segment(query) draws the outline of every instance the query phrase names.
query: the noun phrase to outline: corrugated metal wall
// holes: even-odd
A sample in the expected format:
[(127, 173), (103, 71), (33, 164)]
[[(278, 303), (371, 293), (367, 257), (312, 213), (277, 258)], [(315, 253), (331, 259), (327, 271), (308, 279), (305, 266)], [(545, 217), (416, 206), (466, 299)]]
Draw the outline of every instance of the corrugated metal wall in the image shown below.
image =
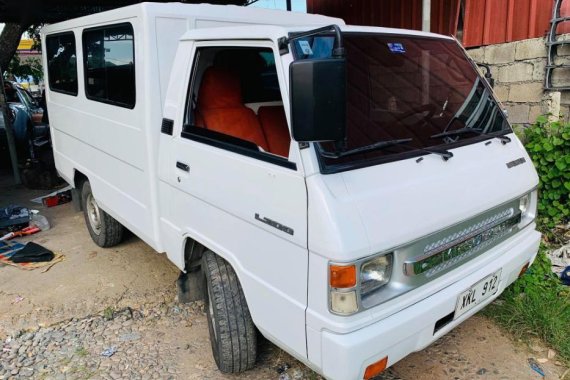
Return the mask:
[(467, 47), (495, 44), (543, 36), (548, 31), (554, 0), (465, 0), (465, 8), (463, 44)]
[[(369, 25), (413, 29), (421, 29), (422, 19), (422, 0), (307, 0), (307, 12), (312, 13), (318, 13), (343, 18), (347, 23), (357, 25)], [(432, 0), (432, 30), (439, 33), (448, 34), (454, 34), (458, 10), (458, 0)]]
[[(432, 31), (443, 34), (456, 34), (461, 2), (463, 6), (463, 42), (466, 47), (472, 47), (513, 41), (544, 36), (548, 31), (554, 0), (432, 0)], [(370, 25), (416, 29), (421, 29), (421, 0), (307, 0), (307, 11), (313, 13), (318, 13), (344, 18), (349, 24)], [(562, 7), (562, 15), (570, 15), (570, 0), (565, 0)], [(566, 23), (558, 29), (558, 33), (570, 33), (570, 23)]]

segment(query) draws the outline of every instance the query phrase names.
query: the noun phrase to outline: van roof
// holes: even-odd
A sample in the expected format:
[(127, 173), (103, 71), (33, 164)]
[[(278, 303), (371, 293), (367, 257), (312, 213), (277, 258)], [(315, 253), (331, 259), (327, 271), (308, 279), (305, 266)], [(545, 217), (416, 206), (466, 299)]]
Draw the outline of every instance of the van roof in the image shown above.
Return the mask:
[(139, 15), (148, 17), (159, 16), (166, 17), (170, 16), (178, 18), (183, 17), (195, 19), (194, 25), (190, 25), (190, 29), (195, 29), (224, 26), (235, 24), (266, 24), (270, 19), (272, 25), (292, 26), (299, 25), (323, 25), (334, 24), (345, 25), (343, 19), (313, 14), (231, 5), (191, 4), (174, 2), (170, 3), (161, 3), (145, 2), (77, 18), (49, 25), (42, 29), (43, 34), (51, 33), (77, 27), (89, 26), (121, 20)]
[[(216, 38), (223, 39), (239, 39), (250, 38), (253, 36), (259, 36), (272, 38), (276, 39), (290, 33), (309, 30), (316, 27), (313, 25), (297, 25), (293, 26), (267, 25), (251, 25), (231, 26), (223, 27), (216, 29)], [(414, 30), (378, 27), (358, 26), (340, 25), (342, 32), (351, 32), (368, 33), (392, 35), (435, 38), (452, 40), (452, 37), (438, 34), (425, 32)], [(181, 40), (191, 40), (212, 39), (212, 32), (205, 29), (194, 29), (186, 32), (181, 38)]]

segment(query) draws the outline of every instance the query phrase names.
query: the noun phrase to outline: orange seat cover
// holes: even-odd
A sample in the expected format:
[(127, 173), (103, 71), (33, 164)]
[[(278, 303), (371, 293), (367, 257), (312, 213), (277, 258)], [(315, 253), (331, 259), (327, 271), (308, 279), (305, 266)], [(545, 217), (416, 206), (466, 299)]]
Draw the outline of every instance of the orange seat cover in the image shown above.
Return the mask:
[(242, 104), (241, 89), (239, 78), (228, 70), (212, 67), (207, 69), (203, 76), (198, 98), (198, 109), (204, 121), (205, 127), (209, 130), (214, 131), (252, 142), (267, 151), (269, 150), (268, 145), (260, 125), (253, 111)]
[(269, 152), (288, 158), (291, 139), (283, 106), (264, 106), (259, 108), (258, 113), (258, 118), (260, 122), (269, 147)]

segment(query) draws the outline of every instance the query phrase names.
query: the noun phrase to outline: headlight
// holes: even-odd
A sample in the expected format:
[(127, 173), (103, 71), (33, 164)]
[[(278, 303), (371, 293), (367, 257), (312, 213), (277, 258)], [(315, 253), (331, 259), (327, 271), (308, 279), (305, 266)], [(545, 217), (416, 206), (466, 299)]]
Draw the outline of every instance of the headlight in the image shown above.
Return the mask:
[(374, 257), (347, 264), (329, 264), (329, 294), (330, 310), (334, 313), (342, 315), (350, 315), (358, 312), (361, 308), (361, 302), (362, 298), (373, 293), (388, 283), (391, 277), (393, 260), (392, 253)]
[(531, 200), (531, 194), (529, 193), (521, 197), (519, 203), (519, 208), (521, 212), (522, 215), (525, 215), (529, 208)]
[(519, 207), (521, 219), (521, 223), (520, 227), (525, 226), (532, 222), (535, 219), (537, 207), (537, 192), (538, 191), (534, 190), (522, 196), (519, 200)]
[(392, 258), (391, 254), (389, 255), (380, 256), (365, 262), (361, 265), (360, 278), (361, 295), (365, 295), (383, 286), (389, 282), (391, 276)]

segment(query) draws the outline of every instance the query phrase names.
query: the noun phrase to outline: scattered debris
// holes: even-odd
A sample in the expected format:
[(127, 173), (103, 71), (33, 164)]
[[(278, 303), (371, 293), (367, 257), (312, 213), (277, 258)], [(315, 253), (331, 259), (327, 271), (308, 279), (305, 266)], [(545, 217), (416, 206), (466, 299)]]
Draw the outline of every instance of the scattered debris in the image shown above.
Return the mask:
[(540, 364), (544, 364), (548, 362), (550, 360), (546, 358), (540, 358), (535, 360)]
[(33, 226), (29, 226), (17, 231), (11, 232), (1, 237), (0, 236), (0, 241), (4, 241), (14, 239), (12, 238), (30, 235), (37, 233), (41, 231), (39, 227)]
[(530, 368), (544, 378), (545, 377), (545, 373), (544, 371), (538, 362), (533, 358), (529, 358), (528, 361)]
[(0, 229), (4, 230), (8, 230), (10, 232), (16, 231), (26, 227), (29, 225), (30, 215), (29, 210), (25, 207), (14, 205), (10, 205), (0, 209)]
[(31, 202), (39, 204), (44, 204), (44, 199), (56, 196), (60, 193), (65, 193), (63, 192), (71, 191), (72, 187), (69, 185), (65, 187), (43, 196), (35, 198), (30, 200)]
[(561, 280), (564, 285), (570, 286), (570, 266), (567, 266), (562, 272), (560, 275)]
[(287, 371), (290, 367), (291, 366), (287, 363), (280, 365), (276, 368), (277, 373), (282, 374)]
[(33, 242), (29, 242), (21, 249), (17, 251), (12, 255), (11, 254), (10, 260), (15, 263), (29, 263), (46, 262), (50, 262), (55, 256), (53, 252), (40, 245)]
[(553, 359), (556, 355), (557, 354), (555, 350), (549, 349), (547, 355), (548, 359)]
[(552, 263), (552, 271), (557, 274), (560, 275), (566, 267), (570, 266), (570, 244), (567, 244), (555, 250), (549, 252), (548, 255)]
[(48, 220), (45, 216), (39, 214), (39, 211), (35, 210), (30, 210), (31, 214), (31, 218), (30, 225), (36, 226), (38, 228), (42, 231), (45, 231), (50, 229), (50, 224)]
[(117, 352), (117, 348), (113, 346), (109, 348), (108, 348), (101, 352), (101, 356), (107, 357), (111, 357), (112, 356)]
[(26, 270), (31, 270), (39, 268), (49, 267), (42, 272), (46, 272), (48, 270), (54, 265), (64, 260), (65, 256), (58, 252), (53, 252), (53, 258), (51, 261), (35, 262), (15, 262), (11, 259), (14, 254), (25, 247), (25, 245), (16, 242), (12, 242), (8, 243), (0, 241), (0, 263), (18, 267), (18, 268)]
[(70, 202), (72, 198), (71, 190), (72, 188), (71, 186), (67, 186), (44, 196), (32, 199), (31, 198), (31, 202), (42, 204), (47, 207), (52, 207)]

